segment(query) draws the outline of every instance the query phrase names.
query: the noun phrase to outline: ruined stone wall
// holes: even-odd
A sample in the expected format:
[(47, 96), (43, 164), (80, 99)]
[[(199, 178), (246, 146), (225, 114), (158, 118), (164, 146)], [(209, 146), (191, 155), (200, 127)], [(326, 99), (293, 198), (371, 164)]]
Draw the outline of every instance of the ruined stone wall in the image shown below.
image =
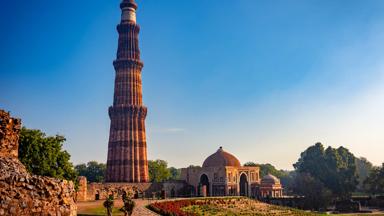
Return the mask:
[(83, 176), (79, 176), (77, 180), (78, 180), (78, 184), (77, 197), (77, 201), (85, 201), (89, 200), (87, 198), (87, 178)]
[[(191, 196), (191, 189), (187, 186), (189, 186), (185, 181), (179, 180), (181, 181), (168, 181), (161, 183), (91, 183), (87, 185), (79, 182), (78, 197), (78, 201), (89, 201), (98, 199), (103, 200), (107, 199), (110, 195), (114, 195), (115, 199), (120, 199), (123, 193), (127, 192), (133, 195), (139, 195), (141, 199), (141, 197), (151, 198), (154, 196), (159, 196), (164, 190), (166, 197), (187, 197)], [(84, 180), (85, 176), (80, 179)], [(86, 195), (86, 199), (84, 199), (84, 195)]]
[(186, 181), (187, 183), (188, 184), (193, 186), (197, 189), (198, 186), (200, 181), (200, 177), (202, 170), (202, 168), (200, 167), (190, 167), (186, 168), (182, 168), (181, 171), (181, 175), (180, 179)]
[(21, 128), (21, 122), (19, 119), (15, 119), (10, 117), (9, 113), (5, 112), (2, 110), (0, 110), (0, 157), (6, 157), (17, 158), (18, 156), (18, 145), (17, 145), (19, 138), (19, 132)]
[(19, 132), (21, 124), (20, 120), (11, 118), (8, 113), (0, 110), (0, 196), (0, 215), (13, 215), (18, 216), (41, 215), (51, 215), (72, 216), (76, 215), (75, 191), (73, 182), (51, 178), (32, 175), (28, 172), (23, 164), (17, 159)]
[(186, 181), (182, 180), (171, 180), (162, 183), (163, 189), (165, 191), (166, 197), (170, 198), (177, 197), (189, 197), (195, 194), (193, 190), (193, 186), (192, 188), (190, 187), (189, 186)]
[(99, 200), (108, 198), (109, 195), (114, 195), (115, 198), (121, 198), (122, 195), (125, 190), (125, 192), (129, 192), (132, 194), (139, 193), (148, 197), (152, 191), (160, 191), (161, 187), (157, 186), (156, 184), (148, 183), (90, 183), (87, 188), (87, 200), (95, 200), (97, 196)]

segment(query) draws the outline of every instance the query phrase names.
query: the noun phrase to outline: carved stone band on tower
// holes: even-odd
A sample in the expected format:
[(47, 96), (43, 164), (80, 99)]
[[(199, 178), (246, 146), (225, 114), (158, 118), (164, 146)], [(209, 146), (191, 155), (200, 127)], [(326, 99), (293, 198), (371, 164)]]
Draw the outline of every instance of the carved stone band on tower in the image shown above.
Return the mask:
[(142, 84), (141, 73), (143, 66), (140, 56), (138, 37), (140, 28), (136, 23), (136, 13), (137, 5), (134, 0), (123, 0), (120, 6), (122, 12), (121, 23), (116, 27), (119, 35), (117, 58), (114, 62), (114, 66), (116, 73), (113, 105), (109, 109), (109, 115), (111, 120), (109, 141), (106, 178), (106, 182), (119, 182), (140, 183), (149, 181), (147, 155), (147, 149), (145, 127), (145, 120), (147, 113), (147, 108), (143, 105), (142, 96)]

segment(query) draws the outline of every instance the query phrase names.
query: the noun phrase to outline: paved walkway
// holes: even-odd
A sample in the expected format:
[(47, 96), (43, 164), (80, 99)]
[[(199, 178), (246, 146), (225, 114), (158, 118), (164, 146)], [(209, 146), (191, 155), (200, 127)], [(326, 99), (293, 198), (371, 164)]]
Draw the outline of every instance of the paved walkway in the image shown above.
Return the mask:
[(133, 216), (154, 216), (159, 215), (155, 213), (146, 208), (145, 206), (155, 201), (149, 200), (135, 200), (136, 206), (135, 210), (134, 208)]

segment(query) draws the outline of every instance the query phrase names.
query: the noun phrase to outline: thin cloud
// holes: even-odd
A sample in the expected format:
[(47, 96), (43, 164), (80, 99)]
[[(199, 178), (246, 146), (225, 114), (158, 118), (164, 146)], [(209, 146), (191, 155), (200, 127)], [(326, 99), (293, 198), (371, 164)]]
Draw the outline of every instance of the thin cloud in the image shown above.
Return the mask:
[(166, 132), (174, 133), (185, 132), (185, 129), (183, 128), (169, 128), (165, 129), (165, 133)]
[(186, 129), (184, 128), (179, 128), (175, 127), (173, 128), (169, 128), (155, 129), (154, 133), (155, 132), (160, 133), (182, 133), (186, 131)]

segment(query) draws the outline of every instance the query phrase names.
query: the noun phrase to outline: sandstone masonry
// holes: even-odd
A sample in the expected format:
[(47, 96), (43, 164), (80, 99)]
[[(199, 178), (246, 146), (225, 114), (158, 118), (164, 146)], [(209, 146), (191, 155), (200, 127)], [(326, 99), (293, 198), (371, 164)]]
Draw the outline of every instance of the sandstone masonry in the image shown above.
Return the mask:
[(134, 0), (123, 0), (120, 6), (122, 12), (121, 21), (117, 28), (119, 35), (117, 57), (114, 63), (116, 73), (113, 105), (109, 109), (109, 115), (111, 120), (108, 151), (106, 178), (106, 182), (113, 183), (119, 183), (123, 182), (130, 183), (145, 183), (149, 181), (147, 154), (147, 148), (145, 126), (145, 119), (147, 115), (147, 107), (144, 106), (142, 98), (142, 73), (143, 63), (140, 58), (139, 39), (139, 34), (140, 28), (136, 21), (136, 13), (137, 5)]
[(28, 172), (23, 164), (18, 159), (18, 147), (19, 133), (21, 126), (21, 121), (10, 117), (9, 113), (0, 110), (0, 196), (0, 215), (15, 215), (19, 216), (42, 215), (72, 216), (76, 215), (75, 191), (73, 182), (69, 181), (33, 175)]

